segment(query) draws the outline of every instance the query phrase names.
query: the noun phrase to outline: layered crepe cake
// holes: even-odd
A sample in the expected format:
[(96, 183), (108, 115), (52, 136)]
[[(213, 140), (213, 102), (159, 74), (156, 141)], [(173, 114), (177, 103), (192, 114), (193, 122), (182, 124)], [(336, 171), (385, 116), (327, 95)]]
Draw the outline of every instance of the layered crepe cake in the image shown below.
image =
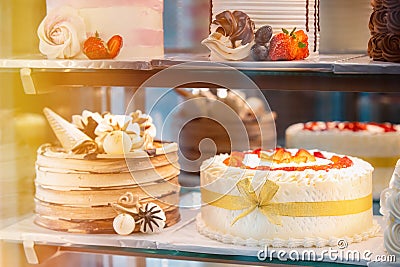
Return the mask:
[(379, 199), (380, 193), (383, 189), (387, 187), (397, 161), (400, 156), (400, 125), (385, 123), (338, 122), (309, 122), (305, 123), (298, 123), (290, 126), (286, 131), (286, 147), (302, 147), (308, 149), (318, 149), (332, 151), (337, 153), (349, 155), (361, 158), (369, 163), (374, 167), (373, 178), (373, 193), (374, 199)]
[(138, 111), (128, 115), (102, 115), (86, 111), (81, 115), (73, 116), (72, 124), (49, 109), (44, 109), (45, 114), (61, 145), (44, 144), (38, 150), (36, 166), (35, 223), (46, 228), (61, 231), (85, 233), (118, 233), (124, 235), (140, 231), (146, 233), (157, 232), (178, 222), (180, 218), (178, 205), (180, 187), (178, 183), (179, 168), (176, 143), (154, 141), (155, 129), (150, 117)]
[(348, 243), (357, 242), (376, 235), (379, 228), (373, 220), (372, 205), (372, 165), (360, 159), (317, 150), (291, 149), (279, 148), (275, 150), (263, 151), (233, 152), (229, 155), (221, 154), (203, 162), (200, 179), (202, 203), (201, 212), (197, 218), (198, 231), (205, 236), (227, 243), (252, 246), (295, 247), (308, 247), (337, 246), (339, 239), (344, 238)]

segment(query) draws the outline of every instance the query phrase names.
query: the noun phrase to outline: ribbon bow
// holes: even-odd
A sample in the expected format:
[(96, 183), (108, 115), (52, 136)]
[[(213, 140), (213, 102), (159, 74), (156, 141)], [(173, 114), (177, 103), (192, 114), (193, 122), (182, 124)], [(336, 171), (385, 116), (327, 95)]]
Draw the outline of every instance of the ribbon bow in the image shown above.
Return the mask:
[(245, 211), (235, 218), (231, 224), (232, 226), (239, 220), (253, 212), (257, 207), (272, 224), (278, 225), (282, 225), (280, 217), (275, 214), (271, 209), (271, 201), (274, 197), (278, 191), (279, 187), (275, 182), (268, 180), (262, 186), (258, 197), (251, 183), (250, 179), (247, 178), (239, 181), (236, 186), (241, 196), (244, 206)]

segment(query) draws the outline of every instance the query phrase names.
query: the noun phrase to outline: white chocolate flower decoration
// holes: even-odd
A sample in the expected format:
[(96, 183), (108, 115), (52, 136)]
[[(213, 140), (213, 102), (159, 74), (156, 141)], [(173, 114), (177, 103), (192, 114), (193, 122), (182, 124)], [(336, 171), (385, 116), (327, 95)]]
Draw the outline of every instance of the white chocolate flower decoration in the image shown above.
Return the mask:
[(81, 115), (73, 115), (72, 118), (72, 122), (75, 126), (86, 134), (93, 139), (97, 138), (96, 137), (95, 130), (98, 125), (103, 119), (103, 118), (99, 113), (95, 113), (85, 110), (84, 110)]
[(146, 134), (153, 138), (156, 136), (156, 128), (154, 124), (152, 123), (152, 119), (150, 115), (146, 114), (143, 114), (140, 110), (136, 110), (136, 111), (130, 114), (129, 116), (132, 117), (132, 122), (137, 123), (139, 124), (142, 136)]
[(87, 38), (86, 33), (86, 29), (84, 21), (82, 17), (80, 17), (78, 11), (69, 6), (64, 6), (53, 10), (45, 17), (39, 26), (37, 33), (40, 40), (39, 47), (40, 52), (45, 55), (50, 59), (57, 59), (72, 58), (78, 56), (82, 51), (81, 47), (83, 43)]

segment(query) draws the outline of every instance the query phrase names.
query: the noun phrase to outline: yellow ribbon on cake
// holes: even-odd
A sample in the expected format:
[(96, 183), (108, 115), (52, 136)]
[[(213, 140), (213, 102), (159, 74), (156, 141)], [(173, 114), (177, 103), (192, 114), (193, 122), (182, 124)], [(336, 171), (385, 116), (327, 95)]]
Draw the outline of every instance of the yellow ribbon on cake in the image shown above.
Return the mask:
[(328, 201), (318, 202), (287, 202), (281, 203), (271, 202), (279, 189), (279, 187), (275, 182), (268, 180), (263, 184), (258, 195), (254, 189), (249, 178), (238, 181), (236, 186), (241, 196), (225, 195), (210, 191), (201, 187), (201, 193), (203, 202), (213, 206), (229, 210), (245, 210), (233, 220), (232, 225), (241, 219), (245, 217), (258, 208), (272, 224), (278, 225), (282, 225), (280, 216), (301, 217), (339, 216), (361, 213), (372, 208), (372, 194), (361, 198), (349, 200)]

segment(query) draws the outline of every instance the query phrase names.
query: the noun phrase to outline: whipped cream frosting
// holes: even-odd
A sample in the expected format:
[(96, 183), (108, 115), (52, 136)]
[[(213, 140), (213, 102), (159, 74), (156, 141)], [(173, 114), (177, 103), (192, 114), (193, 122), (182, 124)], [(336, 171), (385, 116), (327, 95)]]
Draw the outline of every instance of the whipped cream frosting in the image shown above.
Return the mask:
[(85, 23), (83, 19), (79, 14), (77, 10), (67, 6), (68, 7), (58, 8), (53, 10), (45, 17), (39, 26), (37, 32), (40, 41), (39, 44), (39, 49), (41, 53), (45, 55), (50, 59), (66, 59), (76, 57), (81, 54), (82, 49), (81, 49), (83, 42), (87, 39)]
[[(300, 163), (273, 163), (272, 166), (278, 170), (273, 169), (265, 171), (261, 170), (246, 169), (228, 166), (224, 162), (229, 156), (229, 154), (222, 154), (205, 161), (202, 165), (201, 170), (205, 170), (206, 169), (210, 176), (206, 175), (203, 178), (202, 182), (209, 184), (220, 178), (232, 181), (238, 180), (244, 177), (254, 177), (256, 180), (265, 178), (266, 175), (270, 181), (288, 183), (294, 183), (300, 185), (306, 185), (308, 186), (317, 183), (327, 181), (337, 182), (352, 179), (357, 179), (364, 176), (373, 171), (373, 167), (368, 163), (357, 158), (353, 157), (348, 157), (353, 161), (354, 165), (351, 167), (339, 169), (318, 170), (308, 169), (301, 171), (287, 171), (278, 169), (284, 167), (293, 167), (316, 166), (332, 163), (327, 159), (322, 159), (316, 158), (316, 162)], [(337, 154), (326, 152), (320, 152), (328, 158)], [(267, 162), (259, 161), (258, 166), (267, 165)], [(297, 149), (290, 149), (293, 155)], [(246, 161), (250, 165), (254, 165), (254, 162), (248, 162), (252, 160)]]
[(202, 41), (202, 44), (211, 50), (211, 60), (240, 60), (249, 56), (251, 48), (254, 43), (254, 31), (255, 25), (248, 15), (240, 11), (229, 12), (229, 11), (225, 11), (215, 16), (216, 18), (211, 25), (211, 33), (209, 37)]

